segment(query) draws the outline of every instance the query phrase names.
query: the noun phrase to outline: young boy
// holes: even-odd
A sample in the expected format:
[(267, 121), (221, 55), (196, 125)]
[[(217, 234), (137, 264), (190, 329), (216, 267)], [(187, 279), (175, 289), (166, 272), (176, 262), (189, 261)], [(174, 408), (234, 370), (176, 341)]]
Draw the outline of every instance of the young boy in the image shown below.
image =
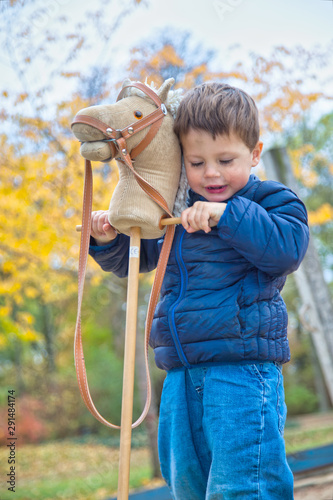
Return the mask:
[[(283, 436), (286, 411), (281, 367), (290, 357), (287, 335), (287, 311), (280, 294), (288, 274), (296, 270), (305, 255), (309, 237), (305, 206), (292, 191), (279, 183), (271, 181), (261, 182), (250, 170), (259, 163), (262, 147), (259, 137), (258, 111), (254, 102), (244, 91), (224, 84), (213, 83), (200, 85), (187, 93), (180, 104), (175, 122), (175, 131), (181, 143), (188, 182), (190, 187), (188, 207), (181, 213), (181, 223), (177, 228), (152, 328), (150, 344), (154, 350), (157, 366), (167, 371), (161, 401), (159, 427), (159, 452), (162, 473), (175, 500), (236, 499), (293, 500), (293, 477), (286, 460)], [(104, 269), (123, 276), (127, 274), (129, 237), (117, 235), (108, 222), (106, 212), (94, 212), (92, 219), (92, 245), (89, 252)], [(160, 245), (158, 240), (142, 240), (141, 273), (156, 268)]]

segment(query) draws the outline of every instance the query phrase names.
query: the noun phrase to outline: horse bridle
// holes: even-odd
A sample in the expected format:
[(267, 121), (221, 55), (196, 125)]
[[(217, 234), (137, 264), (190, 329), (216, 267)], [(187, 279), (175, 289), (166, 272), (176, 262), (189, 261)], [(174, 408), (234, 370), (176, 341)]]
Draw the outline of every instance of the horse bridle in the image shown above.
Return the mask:
[(121, 156), (117, 158), (115, 157), (120, 150), (125, 157), (127, 153), (127, 145), (124, 146), (122, 139), (126, 140), (147, 127), (151, 127), (147, 134), (137, 146), (129, 153), (132, 161), (148, 146), (157, 133), (161, 125), (163, 117), (167, 115), (167, 110), (165, 105), (154, 91), (147, 86), (139, 82), (133, 82), (122, 89), (117, 98), (117, 101), (121, 100), (127, 88), (135, 87), (143, 92), (150, 97), (158, 108), (138, 121), (134, 122), (122, 129), (114, 129), (109, 125), (102, 121), (88, 115), (80, 114), (75, 117), (71, 125), (78, 124), (83, 124), (91, 126), (99, 130), (107, 138), (101, 141), (109, 143), (111, 151), (112, 157), (120, 161), (124, 161)]

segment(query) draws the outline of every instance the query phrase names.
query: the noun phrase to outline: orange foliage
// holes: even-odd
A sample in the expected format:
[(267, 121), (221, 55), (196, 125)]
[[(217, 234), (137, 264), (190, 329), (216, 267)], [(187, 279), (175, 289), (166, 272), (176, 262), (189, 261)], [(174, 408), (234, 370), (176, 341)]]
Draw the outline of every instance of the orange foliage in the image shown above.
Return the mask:
[[(0, 213), (0, 230), (6, 237), (0, 243), (0, 295), (2, 308), (0, 308), (0, 330), (9, 332), (22, 340), (31, 341), (37, 339), (32, 317), (24, 313), (24, 304), (27, 299), (42, 299), (47, 303), (62, 303), (69, 297), (75, 296), (77, 292), (76, 275), (80, 236), (75, 230), (75, 226), (81, 220), (84, 167), (84, 162), (79, 152), (80, 143), (71, 135), (69, 126), (72, 118), (78, 110), (84, 108), (88, 104), (77, 96), (73, 101), (59, 104), (55, 122), (33, 117), (18, 117), (22, 141), (27, 137), (32, 144), (47, 138), (48, 149), (30, 153), (24, 153), (18, 144), (14, 147), (8, 143), (5, 136), (1, 136), (0, 160), (2, 167), (0, 171), (0, 195), (2, 203), (2, 209)], [(106, 174), (101, 166), (94, 164), (94, 209), (106, 209), (118, 177), (111, 170)], [(88, 268), (90, 274), (98, 268), (91, 260)], [(5, 346), (5, 338), (0, 338), (0, 343)], [(4, 322), (7, 316), (12, 318), (10, 322)]]
[[(44, 439), (48, 434), (47, 426), (41, 417), (41, 413), (43, 410), (43, 403), (33, 396), (24, 395), (19, 398), (17, 406), (17, 412), (15, 416), (15, 424), (19, 438), (20, 444), (31, 443), (37, 443)], [(8, 435), (6, 426), (2, 426), (0, 429), (0, 446), (5, 446), (7, 443), (7, 439)], [(0, 411), (0, 417), (2, 422), (6, 422), (6, 408), (2, 408)]]
[[(74, 228), (80, 221), (82, 206), (83, 174), (83, 161), (79, 152), (79, 144), (70, 133), (70, 121), (77, 111), (105, 98), (106, 90), (88, 100), (77, 94), (58, 104), (51, 119), (46, 111), (48, 104), (47, 88), (41, 87), (32, 94), (27, 91), (2, 90), (2, 95), (6, 100), (6, 109), (0, 109), (1, 121), (8, 121), (9, 129), (17, 129), (19, 138), (13, 146), (5, 134), (0, 135), (0, 195), (1, 199), (0, 228), (5, 237), (0, 241), (0, 322), (8, 318), (6, 329), (20, 338), (30, 339), (36, 334), (31, 317), (23, 314), (25, 301), (36, 300), (60, 304), (76, 294), (76, 280), (79, 237)], [(170, 42), (152, 53), (147, 45), (134, 49), (128, 67), (129, 76), (142, 81), (154, 82), (158, 87), (170, 69), (169, 76), (178, 75), (176, 87), (190, 88), (203, 81), (213, 80), (226, 81), (244, 88), (254, 97), (260, 110), (263, 132), (280, 132), (286, 123), (293, 124), (319, 100), (328, 97), (321, 91), (308, 90), (304, 85), (307, 68), (318, 55), (309, 53), (304, 49), (291, 50), (281, 47), (276, 48), (269, 57), (250, 55), (247, 61), (234, 63), (227, 69), (222, 61), (220, 71), (212, 71), (209, 60), (199, 60), (195, 53), (192, 63)], [(63, 42), (71, 43), (70, 50), (63, 54), (65, 63), (51, 76), (72, 80), (83, 75), (71, 64), (88, 44), (84, 23), (76, 31), (62, 34)], [(114, 168), (107, 172), (103, 165), (94, 164), (94, 209), (106, 208), (117, 179)], [(47, 49), (60, 39), (55, 29), (53, 33), (46, 32), (38, 47), (23, 46), (20, 73), (24, 75), (24, 69), (31, 68), (37, 57), (40, 68), (51, 54)], [(296, 176), (309, 188), (318, 180), (310, 164), (303, 161), (307, 153), (304, 149), (294, 153), (293, 163)], [(91, 14), (97, 27), (103, 21), (104, 10)], [(10, 0), (14, 12), (21, 12), (24, 2)], [(327, 206), (316, 214), (317, 220), (327, 218), (330, 212)], [(29, 28), (22, 26), (20, 40), (25, 40)], [(89, 260), (89, 273), (92, 277), (97, 266)], [(110, 37), (110, 31), (106, 29), (101, 38)], [(140, 4), (142, 0), (133, 0), (132, 5)], [(0, 336), (0, 345), (4, 343), (4, 338)], [(32, 114), (27, 113), (26, 109), (33, 109)], [(19, 316), (13, 314), (19, 307)]]
[(333, 221), (333, 207), (330, 203), (325, 203), (315, 211), (309, 211), (308, 216), (310, 225), (320, 225), (328, 223)]
[(314, 91), (307, 88), (309, 81), (314, 81), (311, 71), (316, 62), (321, 59), (322, 54), (308, 52), (304, 49), (287, 49), (283, 47), (276, 47), (268, 58), (250, 53), (249, 62), (236, 62), (229, 70), (211, 71), (209, 61), (196, 63), (185, 60), (184, 56), (173, 43), (168, 43), (153, 53), (146, 45), (132, 49), (132, 57), (128, 67), (129, 76), (135, 73), (135, 77), (144, 81), (148, 74), (148, 81), (160, 85), (163, 80), (161, 73), (165, 76), (168, 67), (170, 71), (169, 76), (177, 75), (176, 82), (176, 88), (188, 89), (203, 81), (222, 81), (236, 85), (249, 92), (255, 100), (260, 111), (262, 131), (281, 133), (287, 122), (289, 127), (292, 123), (297, 123), (312, 106), (321, 100), (331, 100), (330, 96), (321, 91), (320, 85), (316, 85), (319, 90)]
[(303, 183), (304, 186), (311, 188), (315, 186), (318, 181), (318, 177), (311, 164), (306, 158), (310, 156), (312, 157), (315, 152), (313, 145), (309, 144), (304, 144), (299, 148), (295, 150), (289, 151), (289, 154), (294, 174), (297, 180)]
[(184, 61), (176, 53), (175, 48), (169, 45), (165, 45), (155, 56), (154, 54), (150, 61), (150, 65), (152, 69), (159, 70), (164, 66), (168, 65), (173, 66), (178, 66), (180, 67), (184, 65)]

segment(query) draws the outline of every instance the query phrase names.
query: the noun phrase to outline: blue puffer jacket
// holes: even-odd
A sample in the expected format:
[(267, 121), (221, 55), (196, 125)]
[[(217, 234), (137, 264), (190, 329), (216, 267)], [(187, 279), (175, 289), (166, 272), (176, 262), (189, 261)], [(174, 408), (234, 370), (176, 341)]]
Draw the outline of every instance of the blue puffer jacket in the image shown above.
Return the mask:
[[(155, 313), (150, 341), (155, 353), (155, 360), (158, 367), (168, 370), (184, 365), (188, 367), (198, 364), (215, 364), (231, 362), (274, 361), (284, 363), (291, 359), (287, 336), (287, 316), (286, 307), (280, 294), (288, 274), (296, 270), (304, 257), (308, 244), (309, 233), (305, 206), (292, 191), (281, 184), (273, 181), (261, 181), (252, 174), (246, 186), (231, 198), (217, 226), (207, 235), (202, 230), (189, 235), (180, 224), (176, 232), (161, 292), (161, 297)], [(104, 270), (113, 272), (119, 276), (126, 276), (128, 265), (128, 252), (129, 238), (121, 234), (109, 245), (102, 247), (90, 246), (90, 253)], [(141, 272), (148, 272), (156, 267), (162, 240), (141, 240)], [(206, 201), (197, 194), (190, 192), (190, 205), (199, 200)]]

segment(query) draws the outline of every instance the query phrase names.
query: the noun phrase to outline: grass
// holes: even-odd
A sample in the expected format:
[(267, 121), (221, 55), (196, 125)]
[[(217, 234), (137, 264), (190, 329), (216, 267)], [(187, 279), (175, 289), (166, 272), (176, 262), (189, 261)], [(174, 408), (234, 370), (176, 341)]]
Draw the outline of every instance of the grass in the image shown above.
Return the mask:
[[(102, 445), (88, 444), (79, 444), (67, 441), (63, 442), (52, 442), (39, 445), (17, 446), (17, 461), (16, 465), (17, 477), (15, 494), (7, 490), (7, 485), (3, 489), (4, 484), (3, 479), (9, 471), (7, 448), (0, 448), (0, 468), (1, 484), (0, 499), (5, 500), (15, 498), (15, 500), (75, 500), (105, 500), (111, 496), (115, 496), (117, 491), (118, 463), (119, 456), (118, 449), (113, 449)], [(151, 469), (148, 449), (132, 449), (130, 488), (134, 489), (143, 487), (150, 483)]]
[[(7, 500), (11, 499), (20, 500), (104, 500), (116, 495), (117, 485), (119, 452), (118, 448), (102, 445), (97, 440), (86, 443), (79, 443), (72, 440), (57, 442), (49, 442), (38, 445), (18, 445), (16, 451), (16, 490), (14, 494), (7, 490), (6, 475), (9, 471), (8, 458), (8, 450), (5, 446), (0, 448), (0, 500)], [(285, 432), (286, 450), (290, 453), (331, 443), (333, 442), (333, 418), (331, 423), (326, 419), (325, 423), (318, 420), (312, 427), (300, 425), (287, 427)], [(164, 484), (159, 480), (152, 482), (149, 450), (145, 448), (136, 448), (132, 450), (131, 461), (130, 489), (158, 486)]]
[(331, 426), (327, 426), (320, 428), (303, 430), (291, 429), (286, 429), (285, 434), (286, 452), (289, 453), (296, 453), (294, 452), (321, 446), (333, 443), (333, 422)]

